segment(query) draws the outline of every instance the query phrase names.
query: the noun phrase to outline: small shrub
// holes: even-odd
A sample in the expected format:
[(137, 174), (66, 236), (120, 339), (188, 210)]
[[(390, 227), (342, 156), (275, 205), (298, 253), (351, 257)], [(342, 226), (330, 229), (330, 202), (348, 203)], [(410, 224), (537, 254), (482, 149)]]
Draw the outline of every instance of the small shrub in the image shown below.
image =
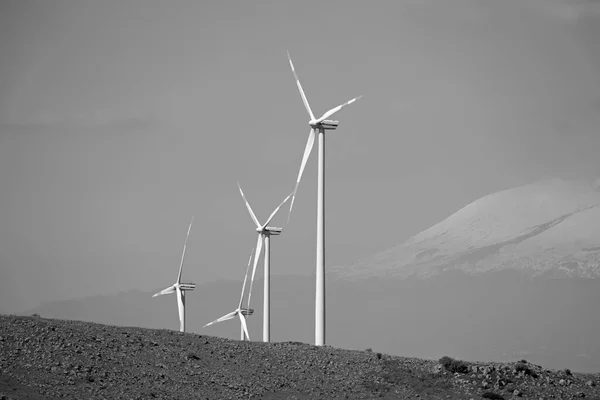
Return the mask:
[(567, 368), (567, 369), (564, 370), (564, 373), (568, 376), (572, 376), (572, 374), (571, 370)]
[(444, 356), (438, 361), (444, 368), (450, 372), (455, 373), (455, 372), (462, 373), (466, 373), (469, 371), (469, 367), (467, 363), (463, 361), (454, 359), (448, 356)]
[(367, 352), (372, 352), (372, 348), (368, 348), (364, 350)]
[(446, 367), (446, 365), (449, 365), (454, 359), (448, 356), (443, 356), (443, 357), (438, 360), (438, 361), (442, 366)]
[(482, 396), (484, 398), (495, 400), (504, 400), (504, 398), (502, 395), (492, 392), (488, 392), (490, 391), (483, 393)]
[(524, 372), (526, 376), (527, 375), (534, 377), (532, 378), (536, 378), (538, 377), (537, 373), (530, 368), (525, 364), (518, 362), (515, 366), (515, 370), (518, 372)]
[(525, 364), (529, 363), (528, 362), (527, 360), (523, 359), (522, 359), (518, 362)]
[(382, 353), (377, 352), (379, 353), (376, 354), (377, 358), (377, 359), (381, 359), (382, 357)]
[(515, 370), (518, 372), (523, 372), (529, 370), (529, 368), (528, 366), (521, 363), (517, 363), (515, 366)]

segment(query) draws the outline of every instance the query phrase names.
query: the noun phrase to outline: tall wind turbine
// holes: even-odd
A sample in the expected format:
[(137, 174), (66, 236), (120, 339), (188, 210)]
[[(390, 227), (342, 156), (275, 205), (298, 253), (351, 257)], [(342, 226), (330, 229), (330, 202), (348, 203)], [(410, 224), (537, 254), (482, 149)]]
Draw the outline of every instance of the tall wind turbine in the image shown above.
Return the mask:
[(298, 186), (315, 140), (316, 131), (318, 134), (318, 141), (319, 145), (318, 156), (318, 184), (317, 213), (317, 245), (316, 268), (316, 294), (315, 317), (315, 345), (321, 346), (325, 344), (325, 325), (326, 321), (325, 308), (325, 223), (324, 219), (325, 193), (325, 189), (324, 185), (325, 179), (324, 169), (325, 145), (325, 130), (335, 130), (340, 122), (328, 119), (343, 108), (353, 103), (362, 97), (362, 95), (352, 99), (345, 103), (331, 109), (323, 114), (320, 118), (316, 119), (313, 114), (301, 85), (288, 51), (288, 60), (305, 107), (309, 115), (310, 119), (309, 124), (311, 128), (303, 156), (300, 168), (289, 209), (288, 220), (291, 213)]
[(171, 293), (176, 292), (177, 296), (180, 325), (180, 332), (185, 332), (185, 292), (195, 290), (196, 284), (192, 283), (182, 283), (181, 280), (182, 272), (188, 237), (191, 229), (194, 218), (194, 215), (190, 222), (187, 233), (183, 248), (178, 276), (175, 284), (153, 295), (154, 297)]
[(263, 312), (263, 342), (270, 342), (270, 236), (280, 235), (283, 228), (273, 227), (269, 227), (268, 225), (282, 206), (293, 194), (288, 195), (271, 214), (264, 224), (260, 224), (252, 209), (244, 195), (244, 194), (238, 182), (238, 188), (248, 210), (249, 214), (256, 226), (256, 231), (258, 235), (251, 280), (250, 292), (248, 299), (248, 307), (250, 307), (251, 288), (253, 284), (257, 263), (261, 253), (263, 242), (265, 243), (264, 270), (264, 279)]
[(242, 304), (249, 270), (252, 258), (253, 249), (250, 255), (242, 288), (242, 290), (238, 306), (234, 311), (227, 314), (209, 323), (204, 326), (205, 327), (224, 321), (232, 319), (238, 316), (240, 320), (241, 325), (240, 340), (244, 341), (246, 337), (248, 341), (250, 341), (250, 337), (248, 332), (246, 319), (245, 317), (253, 314), (254, 310), (250, 308), (248, 302), (248, 308), (242, 308)]

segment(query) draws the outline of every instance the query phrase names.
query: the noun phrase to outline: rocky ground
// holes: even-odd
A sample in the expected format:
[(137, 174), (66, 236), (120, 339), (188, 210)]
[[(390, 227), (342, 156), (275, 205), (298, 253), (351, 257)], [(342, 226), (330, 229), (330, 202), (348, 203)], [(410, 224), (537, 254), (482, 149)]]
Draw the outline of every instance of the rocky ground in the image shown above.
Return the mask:
[(600, 399), (600, 374), (590, 375), (545, 369), (522, 360), (514, 363), (473, 363), (443, 358), (438, 361), (396, 357), (369, 351), (353, 351), (295, 343), (238, 342), (214, 337), (164, 330), (109, 326), (85, 322), (54, 320), (37, 317), (20, 317), (0, 315), (0, 400), (29, 399), (325, 399), (506, 399), (513, 398), (550, 399)]

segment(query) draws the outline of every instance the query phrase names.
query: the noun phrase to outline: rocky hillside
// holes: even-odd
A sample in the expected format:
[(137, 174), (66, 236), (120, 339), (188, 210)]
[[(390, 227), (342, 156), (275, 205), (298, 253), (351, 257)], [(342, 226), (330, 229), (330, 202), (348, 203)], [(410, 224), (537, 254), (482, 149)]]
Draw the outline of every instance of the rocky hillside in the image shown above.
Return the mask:
[(436, 361), (396, 357), (368, 351), (353, 351), (288, 342), (270, 344), (234, 341), (207, 336), (169, 331), (110, 326), (83, 322), (52, 320), (35, 317), (0, 316), (0, 398), (5, 400), (20, 399), (231, 399), (370, 399), (374, 398), (393, 399), (415, 398), (426, 399), (451, 399), (480, 398), (499, 399), (517, 397), (537, 399), (559, 398), (564, 399), (579, 398), (600, 399), (600, 376), (543, 369), (524, 360), (516, 363), (467, 363), (447, 358)]
[(432, 227), (418, 234), (402, 244), (360, 261), (351, 266), (332, 268), (333, 274), (346, 278), (357, 278), (375, 276), (394, 276), (403, 278), (408, 276), (429, 277), (450, 269), (458, 269), (471, 274), (502, 269), (516, 269), (530, 276), (544, 275), (578, 277), (600, 277), (600, 192), (595, 184), (550, 179), (484, 196), (473, 202)]
[[(352, 281), (330, 279), (327, 283), (327, 342), (337, 347), (351, 349), (371, 348), (388, 354), (437, 359), (445, 355), (477, 360), (512, 361), (524, 358), (548, 368), (560, 369), (567, 368), (580, 372), (600, 372), (600, 312), (600, 279), (552, 279), (546, 278), (524, 279), (514, 269), (469, 276), (459, 271), (449, 271), (430, 279), (401, 279), (375, 278)], [(120, 326), (133, 326), (156, 329), (179, 329), (176, 299), (166, 296), (152, 299), (153, 292), (129, 292), (111, 296), (96, 296), (50, 303), (28, 311), (26, 316), (36, 313), (45, 318), (77, 320)], [(314, 277), (288, 276), (272, 276), (271, 338), (276, 341), (314, 342)], [(186, 299), (188, 332), (234, 339), (239, 338), (239, 321), (234, 320), (204, 328), (206, 323), (232, 310), (231, 299), (239, 296), (239, 281), (221, 281), (201, 285)], [(247, 320), (252, 341), (262, 338), (262, 279), (255, 286), (255, 313)]]

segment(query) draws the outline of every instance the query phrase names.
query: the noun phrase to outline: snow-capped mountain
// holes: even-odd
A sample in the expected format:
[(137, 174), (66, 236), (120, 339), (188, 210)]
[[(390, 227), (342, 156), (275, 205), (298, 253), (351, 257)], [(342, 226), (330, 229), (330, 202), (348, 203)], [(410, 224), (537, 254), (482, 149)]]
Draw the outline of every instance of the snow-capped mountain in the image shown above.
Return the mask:
[(578, 181), (566, 181), (559, 179), (550, 179), (498, 192), (485, 196), (469, 204), (439, 223), (409, 239), (404, 243), (364, 259), (350, 266), (332, 268), (332, 274), (349, 279), (373, 276), (418, 277), (429, 277), (450, 269), (456, 269), (471, 274), (503, 269), (516, 269), (530, 276), (546, 275), (553, 276), (594, 277), (600, 276), (600, 192), (595, 184)]

